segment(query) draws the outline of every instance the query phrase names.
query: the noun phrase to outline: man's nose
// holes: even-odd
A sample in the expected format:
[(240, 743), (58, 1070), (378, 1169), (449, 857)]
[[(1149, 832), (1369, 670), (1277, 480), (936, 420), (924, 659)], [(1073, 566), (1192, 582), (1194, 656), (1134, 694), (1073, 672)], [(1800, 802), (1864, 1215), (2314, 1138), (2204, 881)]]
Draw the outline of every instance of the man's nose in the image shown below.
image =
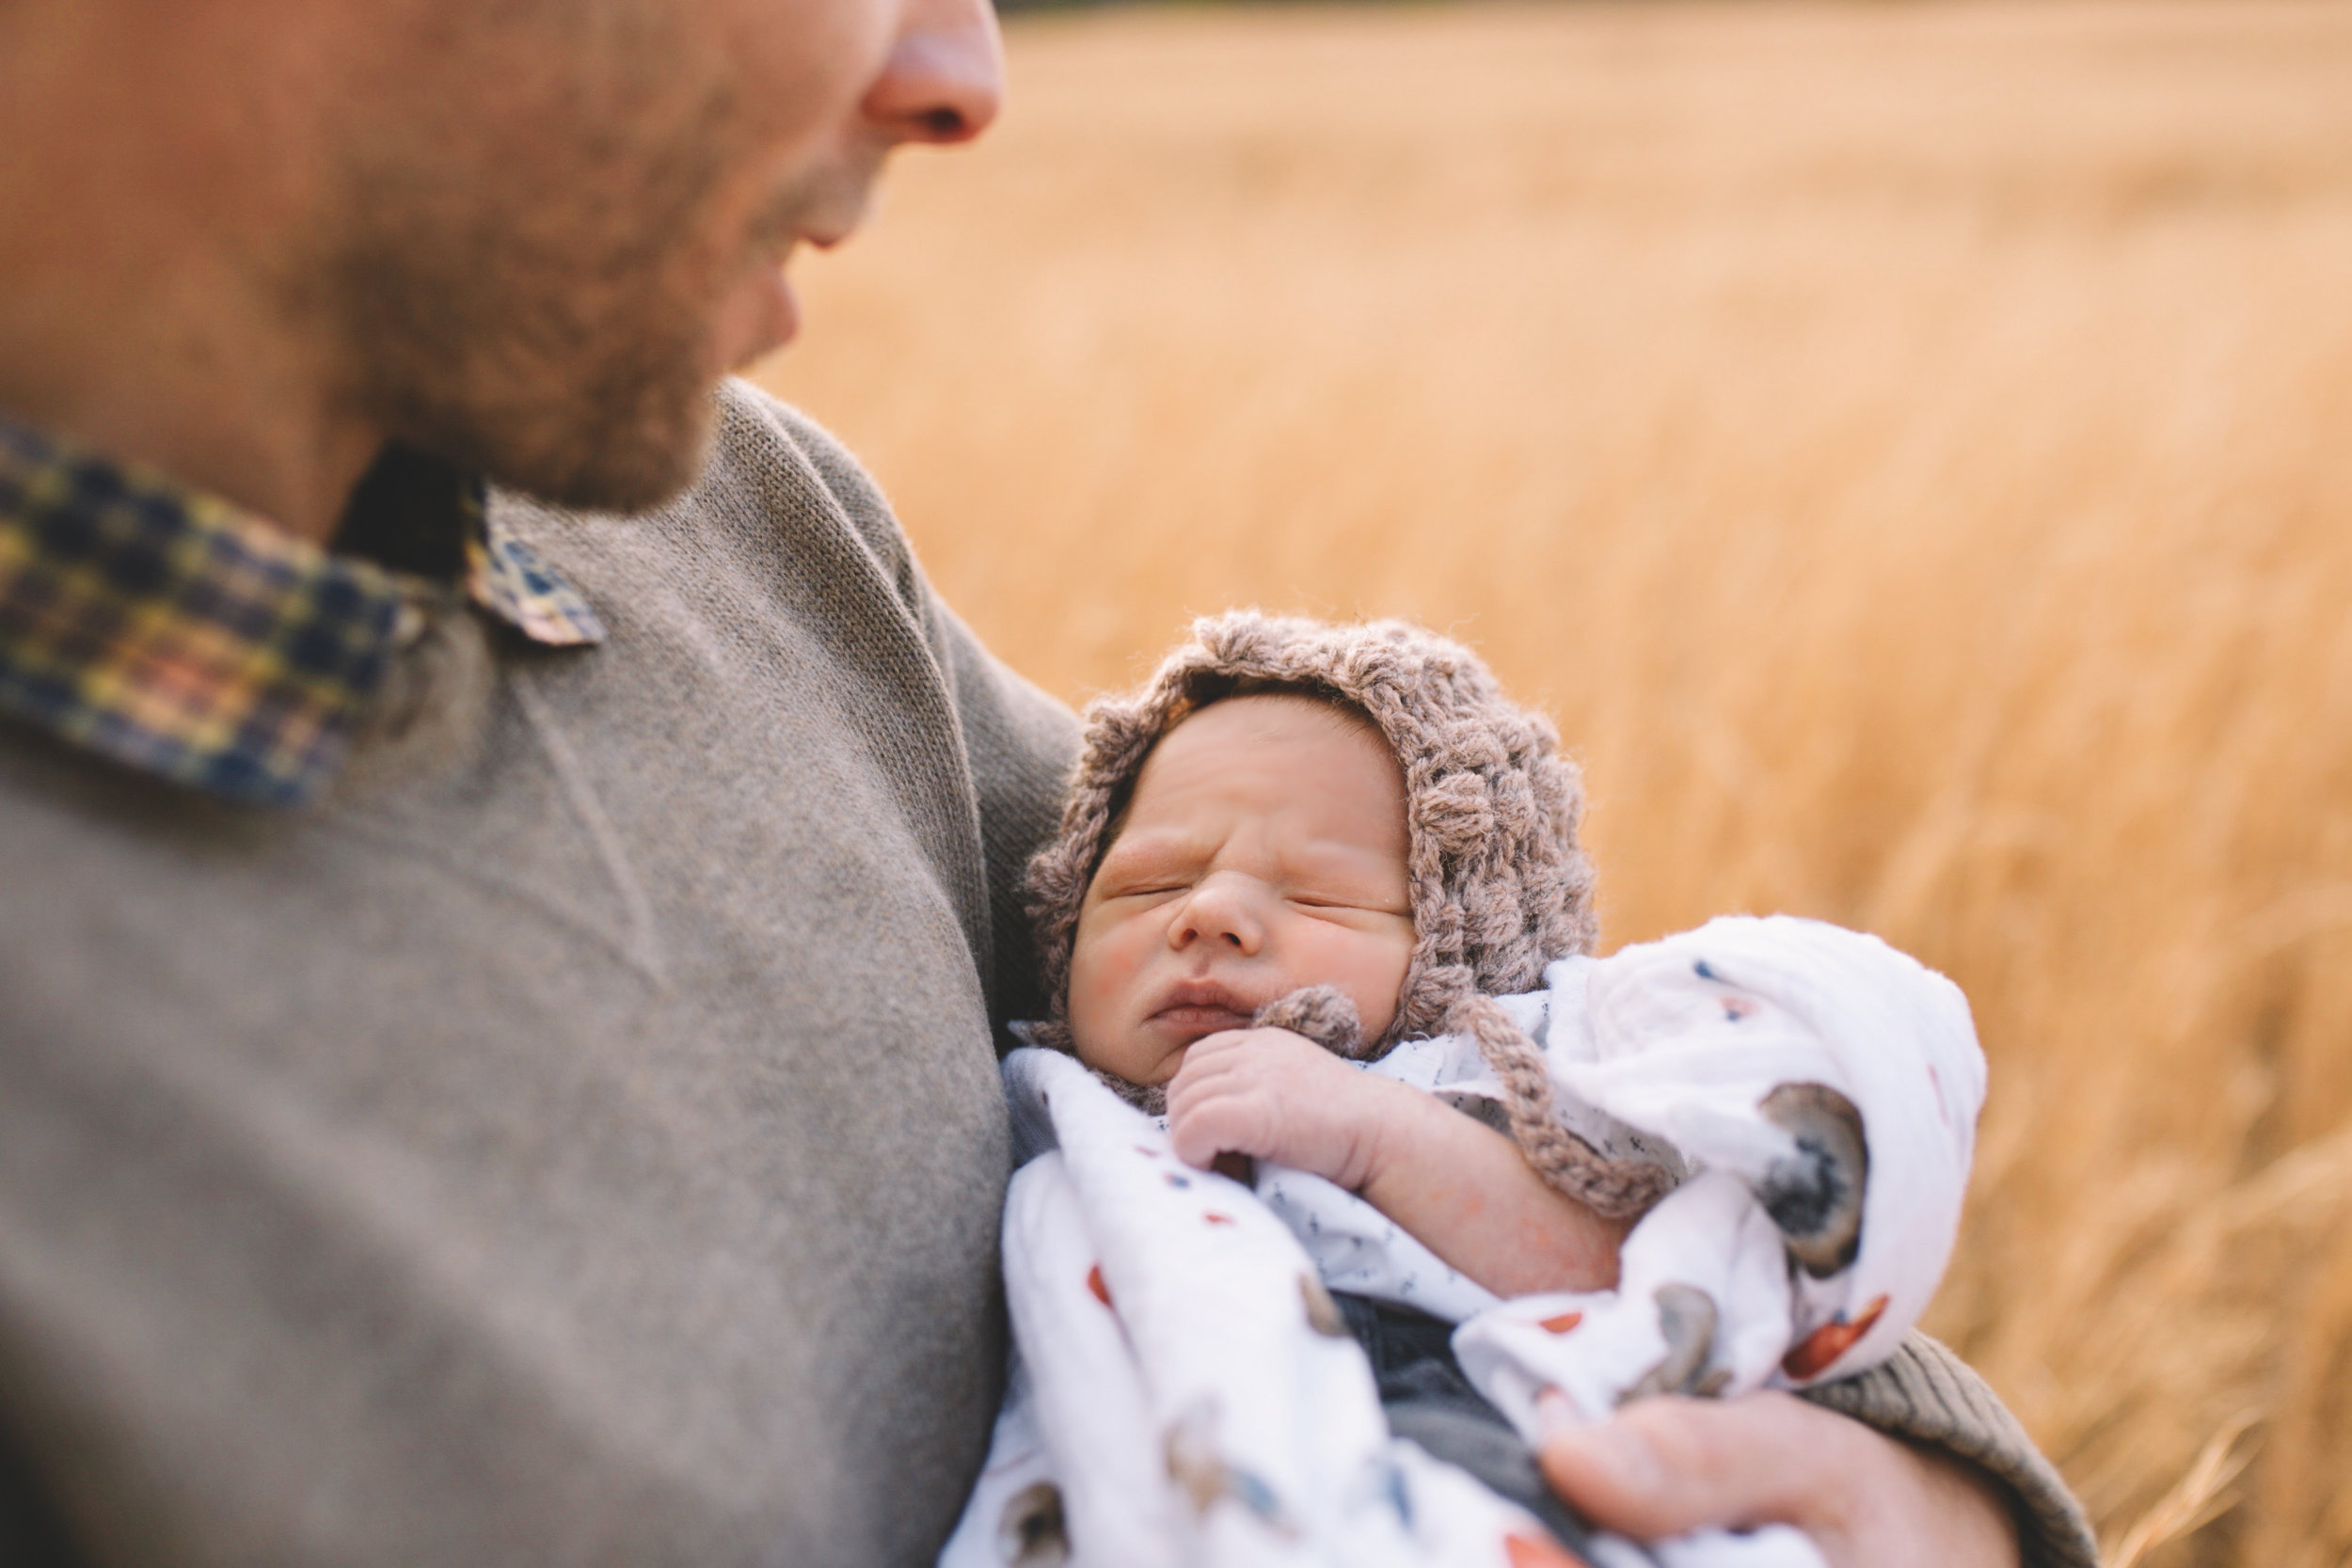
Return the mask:
[(1248, 956), (1255, 956), (1263, 947), (1265, 928), (1249, 879), (1228, 872), (1210, 876), (1195, 886), (1169, 928), (1169, 945), (1181, 950), (1198, 942)]
[(1004, 65), (1000, 33), (991, 0), (907, 0), (900, 31), (883, 68), (863, 102), (865, 116), (898, 142), (957, 143), (975, 138), (994, 120), (1001, 108), (1004, 89)]

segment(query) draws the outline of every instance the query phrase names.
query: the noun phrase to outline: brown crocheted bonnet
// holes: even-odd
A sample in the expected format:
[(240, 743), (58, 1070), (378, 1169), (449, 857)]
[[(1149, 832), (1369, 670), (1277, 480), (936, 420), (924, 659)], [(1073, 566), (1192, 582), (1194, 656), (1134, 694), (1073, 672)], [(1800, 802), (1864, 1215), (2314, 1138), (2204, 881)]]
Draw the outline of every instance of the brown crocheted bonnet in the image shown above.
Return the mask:
[(1514, 1135), (1534, 1164), (1559, 1186), (1608, 1213), (1637, 1212), (1663, 1191), (1657, 1166), (1604, 1160), (1556, 1123), (1540, 1051), (1490, 997), (1533, 989), (1548, 962), (1593, 948), (1592, 870), (1577, 841), (1582, 803), (1581, 778), (1545, 717), (1507, 703), (1485, 664), (1469, 648), (1402, 621), (1337, 625), (1242, 610), (1202, 619), (1135, 694), (1092, 703), (1059, 833), (1031, 859), (1025, 884), (1052, 1013), (1035, 1031), (1039, 1043), (1072, 1051), (1065, 1007), (1073, 942), (1082, 900), (1152, 747), (1187, 716), (1227, 696), (1273, 690), (1308, 693), (1360, 712), (1386, 739), (1404, 769), (1408, 809), (1408, 879), (1416, 941), (1393, 1023), (1378, 1041), (1358, 1041), (1345, 1001), (1323, 987), (1280, 1001), (1260, 1017), (1292, 1027), (1344, 1009), (1345, 1026), (1301, 1029), (1353, 1056), (1377, 1057), (1401, 1038), (1444, 1032), (1471, 1033), (1504, 1085)]

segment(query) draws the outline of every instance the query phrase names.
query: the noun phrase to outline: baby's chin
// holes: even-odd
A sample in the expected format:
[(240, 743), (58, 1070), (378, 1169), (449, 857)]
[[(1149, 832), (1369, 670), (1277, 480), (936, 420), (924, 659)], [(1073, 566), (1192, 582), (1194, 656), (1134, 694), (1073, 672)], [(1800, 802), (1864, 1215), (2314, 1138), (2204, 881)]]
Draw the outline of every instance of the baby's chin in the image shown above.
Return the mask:
[(1098, 1074), (1157, 1095), (1178, 1075), (1191, 1044), (1213, 1030), (1170, 1041), (1148, 1031), (1109, 1050), (1091, 1047), (1086, 1041), (1073, 1041), (1079, 1060)]
[(1075, 1048), (1078, 1059), (1124, 1101), (1152, 1117), (1167, 1116), (1167, 1085), (1181, 1065), (1181, 1052), (1173, 1060), (1161, 1064), (1153, 1069), (1156, 1075), (1142, 1083), (1128, 1076), (1101, 1054), (1089, 1052), (1083, 1044)]
[(1178, 1073), (1190, 1048), (1196, 1041), (1235, 1026), (1199, 1021), (1176, 1025), (1164, 1019), (1152, 1019), (1110, 1041), (1074, 1036), (1073, 1045), (1081, 1062), (1096, 1071), (1146, 1088), (1164, 1088)]
[(1107, 1049), (1099, 1043), (1081, 1038), (1073, 1041), (1073, 1051), (1082, 1064), (1099, 1075), (1146, 1086), (1165, 1085), (1181, 1065), (1181, 1052), (1172, 1061), (1161, 1062), (1154, 1060), (1152, 1053), (1141, 1052), (1125, 1043)]

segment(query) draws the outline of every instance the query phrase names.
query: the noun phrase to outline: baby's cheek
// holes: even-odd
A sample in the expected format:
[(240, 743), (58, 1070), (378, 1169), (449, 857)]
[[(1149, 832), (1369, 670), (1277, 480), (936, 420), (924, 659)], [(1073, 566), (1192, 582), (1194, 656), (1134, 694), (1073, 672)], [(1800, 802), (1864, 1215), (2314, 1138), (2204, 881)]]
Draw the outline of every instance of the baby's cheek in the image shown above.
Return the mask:
[(1083, 1052), (1090, 1039), (1102, 1030), (1105, 987), (1101, 965), (1073, 958), (1066, 1004), (1071, 1025)]
[(1066, 1006), (1073, 1034), (1082, 1058), (1092, 1065), (1130, 1077), (1118, 1057), (1127, 1021), (1122, 1005), (1137, 983), (1142, 966), (1132, 942), (1122, 943), (1116, 939), (1122, 932), (1090, 933), (1083, 930), (1073, 951)]
[(1342, 976), (1339, 982), (1356, 1005), (1366, 1040), (1378, 1039), (1396, 1016), (1412, 949), (1411, 938), (1384, 933), (1378, 937), (1359, 934), (1335, 961), (1334, 972)]

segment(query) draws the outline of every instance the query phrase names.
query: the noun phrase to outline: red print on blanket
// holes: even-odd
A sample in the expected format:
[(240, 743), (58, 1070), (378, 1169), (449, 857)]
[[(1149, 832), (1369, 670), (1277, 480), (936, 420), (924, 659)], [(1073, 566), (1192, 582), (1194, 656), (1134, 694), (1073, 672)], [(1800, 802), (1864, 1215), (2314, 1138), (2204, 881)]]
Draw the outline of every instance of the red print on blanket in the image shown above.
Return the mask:
[(1888, 1297), (1881, 1294), (1852, 1322), (1836, 1321), (1822, 1325), (1788, 1352), (1782, 1362), (1783, 1370), (1793, 1379), (1808, 1379), (1819, 1375), (1836, 1361), (1851, 1347), (1869, 1332), (1888, 1306)]
[(1502, 1544), (1511, 1568), (1588, 1568), (1582, 1560), (1571, 1555), (1549, 1541), (1514, 1533), (1504, 1537)]

